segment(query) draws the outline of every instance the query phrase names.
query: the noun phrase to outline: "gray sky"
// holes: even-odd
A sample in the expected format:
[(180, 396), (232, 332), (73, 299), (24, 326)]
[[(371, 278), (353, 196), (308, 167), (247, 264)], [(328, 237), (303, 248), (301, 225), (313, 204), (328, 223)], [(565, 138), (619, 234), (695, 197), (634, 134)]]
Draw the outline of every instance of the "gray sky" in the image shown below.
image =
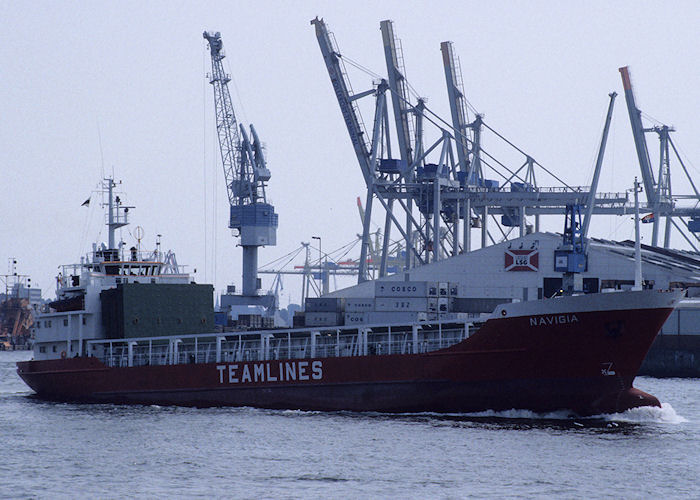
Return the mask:
[[(211, 65), (201, 33), (205, 29), (222, 32), (238, 120), (253, 123), (265, 144), (272, 178), (267, 192), (280, 216), (277, 246), (260, 250), (261, 265), (292, 250), (315, 235), (322, 235), (324, 252), (347, 243), (361, 230), (355, 199), (364, 195), (364, 186), (309, 19), (324, 17), (344, 54), (381, 74), (386, 74), (378, 22), (390, 18), (403, 44), (407, 78), (435, 112), (449, 117), (439, 43), (450, 39), (461, 59), (467, 96), (490, 124), (572, 185), (589, 185), (610, 91), (622, 92), (618, 68), (629, 64), (640, 109), (677, 129), (675, 140), (689, 159), (691, 172), (698, 180), (700, 160), (700, 45), (698, 41), (699, 3), (695, 2), (393, 2), (17, 2), (4, 0), (0, 2), (0, 164), (0, 269), (4, 274), (7, 257), (17, 257), (20, 272), (31, 275), (34, 283), (53, 294), (57, 265), (77, 262), (97, 237), (102, 223), (100, 207), (80, 207), (105, 173), (122, 180), (126, 200), (133, 205), (131, 232), (138, 224), (146, 230), (142, 248), (153, 249), (157, 232), (201, 282), (214, 282), (218, 290), (232, 281), (240, 286), (240, 252), (227, 227), (227, 203), (213, 123), (212, 89), (204, 77)], [(623, 191), (638, 174), (624, 98), (619, 95), (599, 191)], [(633, 227), (629, 217), (598, 218), (591, 235), (619, 239), (632, 238)], [(371, 87), (371, 77), (351, 72), (353, 87), (358, 91)], [(285, 281), (286, 293), (298, 298), (300, 286), (291, 279)], [(559, 231), (564, 220), (549, 217), (543, 228)], [(656, 158), (657, 140), (648, 136), (652, 161)], [(123, 237), (130, 246), (133, 238), (124, 229)], [(651, 227), (643, 227), (644, 238), (649, 240)], [(674, 191), (689, 191), (679, 182)], [(677, 236), (673, 246), (684, 247)]]

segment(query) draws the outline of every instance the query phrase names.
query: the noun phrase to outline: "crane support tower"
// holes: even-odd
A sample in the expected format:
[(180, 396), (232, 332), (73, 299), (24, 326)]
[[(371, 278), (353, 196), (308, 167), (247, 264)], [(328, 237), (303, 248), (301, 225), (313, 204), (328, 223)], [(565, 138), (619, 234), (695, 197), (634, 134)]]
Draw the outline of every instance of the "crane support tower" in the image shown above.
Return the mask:
[(250, 137), (243, 125), (237, 123), (228, 86), (231, 77), (224, 71), (222, 62), (225, 57), (220, 33), (204, 31), (203, 36), (208, 42), (211, 54), (212, 70), (210, 81), (214, 89), (214, 97), (217, 131), (230, 207), (230, 228), (237, 231), (243, 251), (242, 282), (242, 296), (247, 297), (257, 297), (260, 287), (258, 277), (258, 247), (276, 244), (276, 231), (278, 224), (278, 217), (272, 205), (266, 201), (265, 184), (271, 176), (266, 164), (262, 146), (254, 127), (250, 124)]

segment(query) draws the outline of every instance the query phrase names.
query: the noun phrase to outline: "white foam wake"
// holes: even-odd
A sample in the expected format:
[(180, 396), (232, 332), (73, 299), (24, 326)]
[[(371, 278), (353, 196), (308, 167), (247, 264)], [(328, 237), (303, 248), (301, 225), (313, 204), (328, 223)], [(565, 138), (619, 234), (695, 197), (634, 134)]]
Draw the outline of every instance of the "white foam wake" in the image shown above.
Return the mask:
[(677, 413), (669, 403), (662, 403), (662, 407), (647, 406), (630, 409), (620, 413), (595, 415), (587, 417), (581, 417), (567, 410), (562, 410), (545, 413), (537, 413), (533, 411), (513, 409), (501, 411), (486, 410), (482, 412), (468, 413), (467, 415), (474, 417), (487, 417), (507, 419), (548, 420), (596, 420), (603, 419), (611, 422), (634, 423), (648, 423), (679, 424), (689, 421)]
[(545, 413), (538, 413), (528, 410), (514, 409), (498, 411), (490, 410), (466, 414), (469, 416), (478, 417), (490, 417), (508, 419), (531, 419), (535, 420), (539, 419), (546, 420), (568, 420), (577, 416), (568, 410), (561, 410)]
[(602, 415), (603, 418), (615, 422), (638, 423), (648, 423), (679, 424), (689, 421), (677, 413), (669, 403), (662, 403), (661, 408), (652, 406), (645, 406), (630, 409), (620, 413)]

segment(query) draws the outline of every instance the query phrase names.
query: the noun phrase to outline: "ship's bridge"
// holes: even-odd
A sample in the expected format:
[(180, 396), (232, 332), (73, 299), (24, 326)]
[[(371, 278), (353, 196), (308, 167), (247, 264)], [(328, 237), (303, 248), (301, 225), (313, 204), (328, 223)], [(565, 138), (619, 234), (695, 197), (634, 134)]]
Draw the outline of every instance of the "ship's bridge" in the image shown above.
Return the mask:
[(93, 257), (90, 263), (86, 266), (91, 272), (102, 274), (108, 276), (156, 276), (163, 274), (163, 270), (165, 263), (161, 261), (157, 252), (142, 252), (132, 249), (126, 256), (120, 255), (118, 251), (114, 250), (99, 250), (93, 253)]
[(57, 277), (57, 289), (66, 291), (73, 289), (80, 289), (88, 283), (98, 280), (111, 282), (111, 287), (115, 284), (128, 282), (140, 278), (148, 278), (151, 283), (164, 281), (168, 282), (179, 281), (189, 282), (189, 274), (185, 272), (184, 266), (178, 266), (174, 253), (170, 251), (165, 253), (159, 251), (147, 252), (137, 250), (134, 246), (126, 252), (115, 249), (97, 249), (81, 259), (81, 263), (60, 266), (60, 271)]

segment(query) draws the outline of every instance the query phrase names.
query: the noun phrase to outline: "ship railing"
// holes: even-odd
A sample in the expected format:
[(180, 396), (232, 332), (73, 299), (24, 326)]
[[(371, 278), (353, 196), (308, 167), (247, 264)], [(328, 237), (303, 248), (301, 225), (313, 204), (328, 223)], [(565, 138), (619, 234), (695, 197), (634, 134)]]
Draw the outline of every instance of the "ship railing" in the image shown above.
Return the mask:
[(59, 266), (61, 270), (60, 272), (63, 276), (76, 275), (80, 273), (82, 268), (82, 264), (66, 264)]
[(60, 270), (56, 278), (56, 286), (57, 290), (64, 288), (74, 287), (79, 285), (82, 268), (82, 264), (70, 264), (58, 266)]
[(143, 338), (95, 340), (88, 341), (88, 351), (110, 367), (124, 367), (239, 362), (384, 355), (400, 355), (432, 352), (459, 343), (479, 328), (471, 323), (457, 324), (452, 322), (444, 327), (442, 323), (429, 325), (421, 324), (399, 326), (345, 327), (226, 333), (212, 333)]
[[(154, 264), (165, 264), (169, 259), (172, 260), (171, 256), (172, 252), (165, 253), (159, 250), (141, 250), (135, 248), (131, 249), (123, 247), (119, 249), (96, 249), (85, 254), (82, 261), (94, 264), (107, 263), (113, 262), (117, 263), (130, 262)], [(175, 264), (178, 267), (185, 267)]]

